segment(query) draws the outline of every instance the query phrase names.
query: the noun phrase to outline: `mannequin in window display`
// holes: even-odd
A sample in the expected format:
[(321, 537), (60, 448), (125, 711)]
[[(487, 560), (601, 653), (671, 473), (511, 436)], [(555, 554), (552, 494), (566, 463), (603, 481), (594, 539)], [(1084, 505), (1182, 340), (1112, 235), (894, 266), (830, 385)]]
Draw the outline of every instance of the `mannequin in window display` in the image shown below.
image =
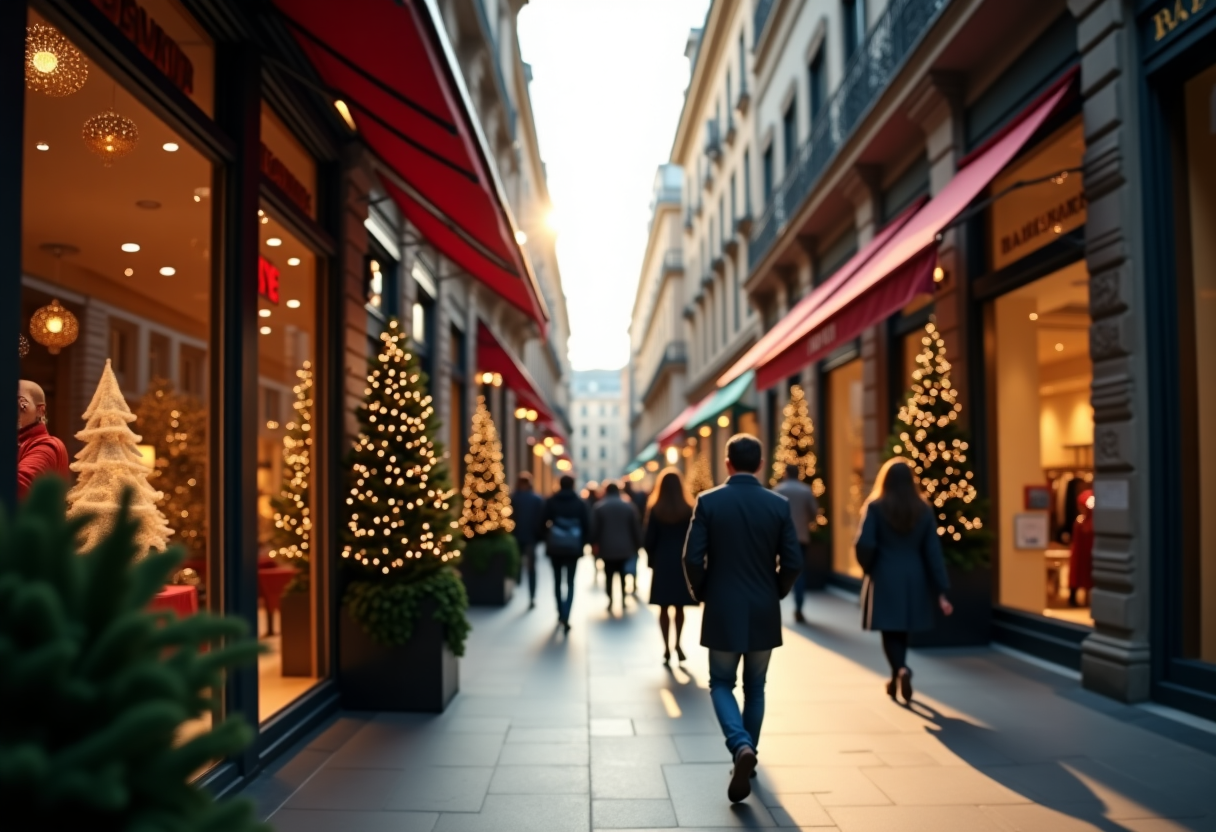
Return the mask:
[(1094, 543), (1093, 510), (1095, 499), (1092, 489), (1086, 489), (1079, 494), (1077, 500), (1079, 511), (1073, 526), (1069, 560), (1069, 606), (1078, 607), (1078, 590), (1083, 589), (1085, 593), (1085, 602), (1089, 603), (1089, 594), (1093, 586), (1092, 568), (1093, 560), (1092, 552)]
[(70, 483), (69, 461), (66, 447), (62, 441), (49, 433), (46, 424), (46, 401), (44, 391), (36, 382), (20, 379), (18, 386), (18, 499), (24, 499), (34, 479), (48, 472), (56, 473)]

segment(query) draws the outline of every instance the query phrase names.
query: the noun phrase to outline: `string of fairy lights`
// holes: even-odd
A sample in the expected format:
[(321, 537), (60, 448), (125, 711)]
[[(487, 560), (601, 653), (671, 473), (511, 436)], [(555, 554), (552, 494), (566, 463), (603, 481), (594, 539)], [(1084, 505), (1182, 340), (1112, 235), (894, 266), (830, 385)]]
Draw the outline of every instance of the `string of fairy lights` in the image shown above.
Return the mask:
[(343, 548), (342, 557), (385, 575), (426, 559), (445, 564), (460, 555), (452, 543), (457, 521), (451, 518), (452, 491), (444, 486), (441, 457), (427, 430), (434, 416), (433, 399), (420, 387), (421, 375), (416, 358), (401, 346), (406, 337), (395, 319), (381, 336), (382, 348), (367, 378), (366, 405), (359, 410), (360, 431), (353, 449), (351, 469), (354, 482), (347, 497), (349, 542)]
[(308, 503), (312, 448), (311, 423), (313, 404), (313, 374), (310, 361), (305, 361), (296, 374), (298, 380), (292, 389), (296, 398), (292, 406), (296, 416), (284, 426), (286, 431), (283, 440), (283, 483), (278, 497), (274, 502), (275, 545), (269, 551), (270, 558), (280, 558), (295, 565), (302, 565), (307, 562), (312, 528), (312, 520)]
[[(802, 387), (796, 384), (790, 387), (789, 401), (783, 409), (783, 422), (778, 444), (774, 452), (772, 474), (770, 485), (775, 485), (784, 477), (786, 465), (798, 465), (799, 479), (809, 484), (816, 498), (822, 498), (826, 491), (826, 486), (822, 478), (817, 476), (817, 459), (814, 449), (814, 430), (807, 398)], [(819, 526), (826, 526), (829, 521), (821, 505), (816, 521)]]
[(466, 468), (463, 489), (462, 531), (466, 538), (498, 532), (510, 533), (514, 528), (510, 499), (507, 491), (501, 444), (497, 430), (483, 396), (479, 396), (473, 416), (469, 450), (465, 457)]
[[(909, 459), (938, 516), (938, 534), (955, 541), (961, 541), (964, 532), (982, 529), (982, 518), (963, 509), (978, 499), (978, 492), (973, 483), (974, 472), (970, 469), (967, 452), (970, 444), (951, 430), (936, 440), (930, 434), (955, 427), (962, 406), (950, 378), (951, 365), (946, 358), (945, 342), (931, 321), (926, 326), (922, 350), (916, 360), (919, 366), (912, 374), (911, 394), (896, 418), (908, 428), (899, 430), (893, 452)], [(962, 501), (963, 506), (951, 505), (954, 500)]]

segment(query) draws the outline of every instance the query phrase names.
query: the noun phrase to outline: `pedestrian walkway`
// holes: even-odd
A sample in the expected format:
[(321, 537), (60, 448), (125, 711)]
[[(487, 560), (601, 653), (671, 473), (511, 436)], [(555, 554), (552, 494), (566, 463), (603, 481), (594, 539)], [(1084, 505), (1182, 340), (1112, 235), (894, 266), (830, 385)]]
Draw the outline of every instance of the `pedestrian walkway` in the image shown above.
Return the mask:
[(917, 702), (910, 710), (889, 701), (881, 688), (886, 673), (876, 635), (859, 632), (857, 604), (829, 594), (811, 595), (807, 626), (790, 626), (771, 666), (757, 786), (750, 799), (734, 807), (725, 799), (730, 762), (709, 703), (706, 652), (697, 646), (700, 615), (690, 614), (684, 642), (689, 661), (683, 668), (664, 668), (654, 612), (632, 604), (624, 615), (607, 616), (603, 589), (591, 587), (590, 562), (584, 562), (569, 636), (558, 633), (549, 580), (531, 612), (521, 594), (505, 609), (472, 611), (474, 630), (461, 669), (461, 692), (444, 715), (343, 714), (248, 789), (278, 832), (585, 832), (603, 829), (837, 828), (843, 832), (972, 832), (1025, 830), (1162, 832), (1216, 830), (1216, 735), (1086, 692), (1073, 680), (993, 650), (913, 651)]

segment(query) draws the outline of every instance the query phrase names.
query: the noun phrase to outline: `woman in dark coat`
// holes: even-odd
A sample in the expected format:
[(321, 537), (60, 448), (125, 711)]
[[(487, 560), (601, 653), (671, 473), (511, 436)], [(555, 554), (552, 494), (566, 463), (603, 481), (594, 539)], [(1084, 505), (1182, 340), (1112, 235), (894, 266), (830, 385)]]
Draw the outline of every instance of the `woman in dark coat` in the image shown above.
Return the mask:
[(660, 606), (659, 622), (664, 642), (664, 663), (669, 665), (671, 656), (669, 630), (672, 618), (668, 609), (673, 607), (675, 631), (674, 636), (675, 650), (680, 663), (686, 660), (680, 641), (685, 620), (684, 607), (697, 605), (689, 590), (682, 564), (683, 548), (692, 516), (692, 506), (679, 471), (674, 468), (668, 468), (661, 472), (648, 500), (644, 539), (644, 546), (652, 573), (650, 604)]
[(953, 609), (945, 594), (949, 587), (935, 519), (929, 505), (920, 491), (908, 462), (900, 457), (884, 463), (862, 512), (862, 522), (855, 545), (857, 558), (865, 573), (861, 599), (864, 629), (881, 631), (883, 648), (891, 668), (891, 679), (886, 686), (887, 695), (895, 699), (897, 686), (906, 704), (912, 701), (911, 670), (905, 665), (909, 632), (933, 629), (936, 607), (949, 616)]

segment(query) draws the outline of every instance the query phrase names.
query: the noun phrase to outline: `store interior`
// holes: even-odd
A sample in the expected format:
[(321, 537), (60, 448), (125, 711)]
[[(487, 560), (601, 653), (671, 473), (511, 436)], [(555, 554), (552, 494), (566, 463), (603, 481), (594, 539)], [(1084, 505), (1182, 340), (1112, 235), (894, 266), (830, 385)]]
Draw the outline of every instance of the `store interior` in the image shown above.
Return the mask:
[(826, 374), (828, 455), (828, 491), (830, 514), (829, 528), (832, 541), (833, 571), (860, 579), (863, 573), (856, 559), (854, 544), (860, 519), (860, 512), (866, 496), (863, 433), (863, 363), (861, 359), (854, 359)]

